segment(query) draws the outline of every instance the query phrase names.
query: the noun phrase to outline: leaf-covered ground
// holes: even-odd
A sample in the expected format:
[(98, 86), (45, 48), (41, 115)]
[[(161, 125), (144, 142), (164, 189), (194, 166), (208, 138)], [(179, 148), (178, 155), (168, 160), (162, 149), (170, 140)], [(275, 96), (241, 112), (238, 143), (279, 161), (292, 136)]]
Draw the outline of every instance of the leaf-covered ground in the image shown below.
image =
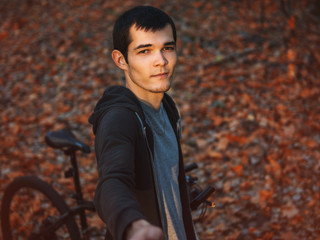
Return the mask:
[[(209, 210), (203, 219), (195, 223), (200, 239), (291, 239), (320, 239), (320, 72), (320, 18), (319, 1), (266, 0), (262, 1), (247, 0), (139, 1), (90, 0), (86, 1), (9, 0), (1, 2), (0, 11), (0, 162), (0, 200), (7, 185), (14, 177), (21, 175), (36, 175), (50, 183), (64, 195), (72, 190), (71, 182), (62, 177), (62, 172), (68, 165), (67, 159), (61, 153), (46, 146), (43, 140), (46, 132), (68, 127), (83, 141), (93, 147), (94, 138), (87, 120), (104, 88), (116, 84), (123, 84), (123, 74), (115, 68), (110, 56), (112, 47), (111, 34), (113, 24), (118, 15), (134, 5), (147, 3), (163, 9), (173, 17), (177, 25), (179, 60), (173, 88), (170, 92), (179, 106), (183, 120), (183, 147), (186, 163), (196, 161), (201, 168), (195, 172), (202, 187), (208, 184), (214, 185), (216, 189), (213, 199), (217, 207)], [(87, 155), (79, 154), (80, 169), (85, 196), (90, 199), (93, 195), (97, 179), (95, 157), (93, 153)], [(89, 222), (100, 229), (104, 224), (94, 215)]]

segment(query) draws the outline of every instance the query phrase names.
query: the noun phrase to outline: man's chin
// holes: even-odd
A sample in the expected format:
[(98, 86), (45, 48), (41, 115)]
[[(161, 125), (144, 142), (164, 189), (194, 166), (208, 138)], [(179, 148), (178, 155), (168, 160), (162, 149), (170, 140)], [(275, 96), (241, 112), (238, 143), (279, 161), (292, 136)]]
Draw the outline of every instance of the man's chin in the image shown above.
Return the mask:
[(170, 90), (171, 86), (171, 85), (168, 86), (156, 89), (149, 90), (151, 91), (149, 92), (156, 93), (164, 93)]

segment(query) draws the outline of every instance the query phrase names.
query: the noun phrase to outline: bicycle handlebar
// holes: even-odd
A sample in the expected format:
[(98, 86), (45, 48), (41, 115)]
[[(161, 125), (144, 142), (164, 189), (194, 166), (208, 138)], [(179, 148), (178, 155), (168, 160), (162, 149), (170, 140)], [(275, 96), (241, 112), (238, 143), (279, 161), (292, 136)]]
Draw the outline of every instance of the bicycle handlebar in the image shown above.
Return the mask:
[(193, 162), (194, 163), (189, 164), (184, 167), (185, 172), (188, 172), (197, 168), (198, 168), (198, 165), (197, 164)]

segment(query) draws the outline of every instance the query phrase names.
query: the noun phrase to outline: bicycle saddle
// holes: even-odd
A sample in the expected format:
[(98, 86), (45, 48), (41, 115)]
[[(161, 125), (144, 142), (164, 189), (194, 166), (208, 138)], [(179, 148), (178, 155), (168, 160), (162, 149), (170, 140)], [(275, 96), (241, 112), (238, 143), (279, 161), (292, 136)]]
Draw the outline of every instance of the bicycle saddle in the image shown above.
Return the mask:
[(58, 131), (52, 132), (48, 132), (45, 137), (45, 141), (50, 147), (60, 149), (64, 149), (62, 148), (68, 149), (72, 148), (70, 149), (80, 150), (85, 153), (90, 153), (90, 147), (84, 143), (76, 139), (75, 135), (69, 130), (67, 129), (63, 129)]

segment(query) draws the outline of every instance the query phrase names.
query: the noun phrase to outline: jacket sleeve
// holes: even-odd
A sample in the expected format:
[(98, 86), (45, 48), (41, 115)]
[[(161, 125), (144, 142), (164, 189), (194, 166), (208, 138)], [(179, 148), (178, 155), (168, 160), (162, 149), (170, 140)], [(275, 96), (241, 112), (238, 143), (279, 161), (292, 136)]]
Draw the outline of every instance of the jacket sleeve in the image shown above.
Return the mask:
[(135, 143), (141, 129), (137, 124), (136, 117), (133, 112), (123, 108), (117, 108), (110, 111), (104, 115), (98, 127), (96, 135), (95, 144), (99, 176), (99, 182), (96, 189), (94, 201), (95, 206), (99, 215), (107, 225), (107, 227), (114, 239), (119, 240), (124, 239), (124, 233), (129, 224), (135, 220), (146, 218), (142, 213), (134, 194), (135, 180), (134, 161), (135, 151)]

